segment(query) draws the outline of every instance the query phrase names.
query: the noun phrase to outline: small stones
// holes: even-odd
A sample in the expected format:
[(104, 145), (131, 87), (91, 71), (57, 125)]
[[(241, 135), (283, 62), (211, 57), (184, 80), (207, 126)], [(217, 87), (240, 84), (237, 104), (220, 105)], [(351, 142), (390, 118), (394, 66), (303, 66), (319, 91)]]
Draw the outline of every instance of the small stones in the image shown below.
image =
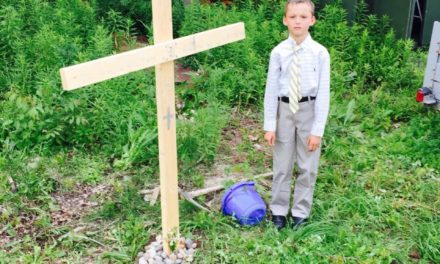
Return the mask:
[(147, 253), (149, 254), (149, 258), (154, 258), (157, 254), (157, 249), (153, 247), (149, 249)]
[(163, 249), (162, 242), (162, 238), (159, 234), (156, 238), (156, 241), (154, 241), (149, 245), (145, 246), (145, 250), (138, 253), (138, 264), (186, 264), (194, 262), (194, 254), (197, 246), (198, 245), (188, 238), (186, 239), (182, 237), (177, 240), (175, 245), (176, 245), (175, 251), (167, 255)]
[(191, 239), (187, 238), (185, 241), (185, 245), (187, 249), (192, 248), (192, 245), (193, 243)]
[(178, 249), (185, 249), (186, 245), (185, 240), (184, 238), (180, 238), (178, 241), (177, 246)]

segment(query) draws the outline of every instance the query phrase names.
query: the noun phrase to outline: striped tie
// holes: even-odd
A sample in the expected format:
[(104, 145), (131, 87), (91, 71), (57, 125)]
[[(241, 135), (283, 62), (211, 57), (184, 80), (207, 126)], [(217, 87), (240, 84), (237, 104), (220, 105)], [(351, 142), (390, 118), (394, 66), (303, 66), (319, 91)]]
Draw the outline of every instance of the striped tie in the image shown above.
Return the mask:
[(289, 106), (293, 113), (295, 114), (298, 110), (299, 109), (299, 105), (298, 101), (299, 101), (301, 97), (300, 84), (300, 74), (299, 76), (300, 66), (299, 62), (298, 51), (302, 48), (298, 45), (295, 45), (293, 52), (293, 59), (291, 65), (291, 78), (290, 82), (289, 101)]

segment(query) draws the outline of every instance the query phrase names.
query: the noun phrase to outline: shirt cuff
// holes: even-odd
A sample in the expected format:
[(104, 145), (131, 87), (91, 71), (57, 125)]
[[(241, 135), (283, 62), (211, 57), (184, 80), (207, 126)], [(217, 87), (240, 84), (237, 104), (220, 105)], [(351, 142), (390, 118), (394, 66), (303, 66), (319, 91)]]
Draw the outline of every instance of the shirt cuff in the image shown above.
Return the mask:
[(324, 128), (319, 128), (315, 126), (313, 126), (311, 131), (311, 135), (316, 136), (318, 136), (322, 138), (324, 133)]
[(267, 120), (265, 120), (264, 125), (264, 131), (271, 132), (275, 132), (276, 130), (276, 120), (271, 121)]

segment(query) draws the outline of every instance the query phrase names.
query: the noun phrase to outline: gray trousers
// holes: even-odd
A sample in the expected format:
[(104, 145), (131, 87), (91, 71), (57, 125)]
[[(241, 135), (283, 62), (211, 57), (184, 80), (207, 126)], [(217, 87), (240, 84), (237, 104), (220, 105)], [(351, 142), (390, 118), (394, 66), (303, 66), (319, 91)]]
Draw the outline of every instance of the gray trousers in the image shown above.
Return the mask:
[(289, 104), (279, 101), (276, 134), (276, 140), (273, 152), (273, 173), (272, 198), (270, 206), (273, 215), (287, 215), (289, 210), (291, 191), (291, 182), (294, 162), (298, 167), (299, 175), (296, 179), (291, 214), (296, 217), (306, 218), (309, 217), (313, 200), (314, 187), (316, 182), (318, 167), (320, 157), (321, 147), (313, 151), (308, 151), (307, 140), (310, 134), (314, 119), (314, 105), (315, 101), (310, 101), (299, 103), (299, 110), (294, 114), (290, 111)]

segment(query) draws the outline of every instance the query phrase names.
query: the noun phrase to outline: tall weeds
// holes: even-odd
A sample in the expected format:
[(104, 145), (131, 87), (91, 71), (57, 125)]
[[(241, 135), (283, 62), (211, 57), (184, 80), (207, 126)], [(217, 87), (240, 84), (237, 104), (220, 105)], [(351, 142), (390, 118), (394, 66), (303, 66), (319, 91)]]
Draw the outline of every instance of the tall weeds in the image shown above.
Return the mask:
[[(130, 23), (124, 26), (121, 15), (114, 12), (114, 19), (101, 24), (96, 22), (97, 18), (94, 9), (87, 2), (59, 0), (54, 2), (38, 0), (24, 0), (19, 2), (2, 1), (0, 12), (0, 47), (2, 59), (0, 63), (0, 139), (2, 145), (21, 149), (44, 145), (47, 150), (69, 146), (78, 146), (118, 153), (117, 157), (124, 154), (124, 147), (130, 144), (130, 130), (155, 126), (154, 82), (152, 71), (136, 73), (81, 90), (67, 93), (61, 91), (58, 69), (65, 66), (109, 55), (116, 46), (113, 32), (122, 30), (128, 32), (125, 38), (129, 41), (132, 33)], [(220, 5), (203, 5), (195, 2), (187, 7), (179, 34), (182, 36), (239, 21), (245, 21), (247, 38), (243, 41), (210, 50), (183, 60), (186, 65), (198, 70), (199, 74), (193, 75), (194, 88), (179, 91), (187, 106), (183, 112), (213, 104), (247, 106), (262, 103), (269, 52), (279, 42), (287, 37), (286, 27), (282, 25), (283, 1), (268, 1), (244, 1), (230, 7)], [(328, 5), (318, 12), (318, 21), (312, 30), (313, 37), (329, 49), (332, 57), (332, 90), (336, 99), (350, 97), (377, 89), (397, 93), (405, 89), (413, 89), (420, 85), (414, 65), (416, 54), (412, 51), (413, 43), (408, 40), (397, 40), (389, 26), (388, 19), (366, 14), (365, 9), (360, 6), (356, 22), (350, 26), (346, 21), (347, 14), (338, 4)], [(399, 110), (390, 114), (392, 119), (397, 121), (409, 115)]]

